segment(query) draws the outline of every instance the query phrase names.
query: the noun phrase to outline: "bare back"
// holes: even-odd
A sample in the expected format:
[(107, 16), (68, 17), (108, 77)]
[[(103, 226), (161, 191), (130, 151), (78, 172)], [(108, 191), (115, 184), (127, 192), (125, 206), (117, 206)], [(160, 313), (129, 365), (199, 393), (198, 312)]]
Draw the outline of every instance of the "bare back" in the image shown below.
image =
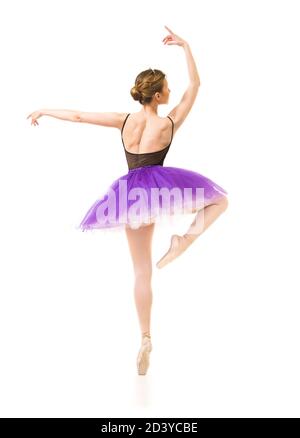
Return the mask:
[[(137, 113), (130, 113), (123, 130), (122, 134), (125, 150), (131, 153), (138, 154), (150, 153), (159, 151), (165, 148), (169, 145), (172, 138), (172, 122), (168, 117), (162, 118), (158, 116), (153, 116), (147, 119), (144, 115)], [(174, 136), (175, 127), (173, 134)]]

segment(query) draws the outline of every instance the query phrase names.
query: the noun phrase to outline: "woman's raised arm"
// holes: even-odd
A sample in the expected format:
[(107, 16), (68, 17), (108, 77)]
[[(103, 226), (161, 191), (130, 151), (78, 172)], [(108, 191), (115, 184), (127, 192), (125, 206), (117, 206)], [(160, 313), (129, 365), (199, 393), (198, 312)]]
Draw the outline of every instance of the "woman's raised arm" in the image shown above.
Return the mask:
[(171, 45), (177, 45), (183, 47), (185, 52), (190, 80), (191, 85), (192, 84), (196, 84), (200, 86), (200, 79), (194, 58), (193, 57), (190, 47), (186, 40), (183, 39), (173, 32), (166, 26), (165, 26), (169, 33), (163, 40), (164, 44)]

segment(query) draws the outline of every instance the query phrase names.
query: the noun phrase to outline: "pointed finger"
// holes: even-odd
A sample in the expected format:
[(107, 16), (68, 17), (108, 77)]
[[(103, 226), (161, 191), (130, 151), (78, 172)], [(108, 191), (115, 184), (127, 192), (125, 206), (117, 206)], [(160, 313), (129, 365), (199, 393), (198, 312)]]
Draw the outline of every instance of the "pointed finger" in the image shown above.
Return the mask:
[(173, 33), (165, 24), (165, 28), (172, 34)]

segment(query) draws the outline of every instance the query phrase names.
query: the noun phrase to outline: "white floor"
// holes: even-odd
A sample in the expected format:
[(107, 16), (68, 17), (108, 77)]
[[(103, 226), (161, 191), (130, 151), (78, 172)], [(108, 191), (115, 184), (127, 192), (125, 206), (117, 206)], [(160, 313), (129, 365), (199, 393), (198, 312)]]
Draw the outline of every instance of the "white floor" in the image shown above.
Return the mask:
[[(140, 343), (140, 336), (132, 289), (132, 269), (125, 235), (86, 234), (67, 228), (58, 234), (59, 227), (48, 233), (15, 230), (6, 233), (7, 249), (1, 288), (1, 387), (0, 406), (1, 416), (93, 417), (162, 417), (299, 416), (299, 351), (297, 347), (299, 321), (298, 317), (299, 299), (292, 277), (293, 262), (286, 263), (283, 256), (269, 249), (272, 233), (265, 230), (264, 241), (257, 241), (254, 234), (241, 233), (241, 229), (233, 226), (237, 215), (237, 206), (232, 200), (230, 209), (178, 259), (161, 270), (154, 269), (153, 282), (152, 333), (153, 348), (150, 367), (147, 376), (137, 376), (136, 358)], [(161, 230), (154, 234), (153, 251), (154, 262), (167, 249), (170, 237)], [(284, 243), (277, 240), (282, 249)]]

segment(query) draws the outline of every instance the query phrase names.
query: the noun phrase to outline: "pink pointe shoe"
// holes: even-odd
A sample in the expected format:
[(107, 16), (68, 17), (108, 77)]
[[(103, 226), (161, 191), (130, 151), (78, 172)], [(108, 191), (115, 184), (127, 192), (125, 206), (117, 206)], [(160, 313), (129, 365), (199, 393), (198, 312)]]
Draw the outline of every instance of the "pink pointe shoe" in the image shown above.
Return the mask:
[(166, 253), (156, 264), (156, 268), (161, 268), (165, 266), (183, 253), (187, 248), (190, 244), (191, 242), (188, 237), (184, 236), (176, 235), (176, 234), (171, 236), (171, 243), (169, 249)]
[(137, 361), (137, 370), (139, 375), (145, 375), (147, 372), (150, 363), (149, 358), (150, 352), (152, 351), (152, 347), (151, 338), (149, 335), (145, 335), (142, 339), (142, 344), (138, 354)]

